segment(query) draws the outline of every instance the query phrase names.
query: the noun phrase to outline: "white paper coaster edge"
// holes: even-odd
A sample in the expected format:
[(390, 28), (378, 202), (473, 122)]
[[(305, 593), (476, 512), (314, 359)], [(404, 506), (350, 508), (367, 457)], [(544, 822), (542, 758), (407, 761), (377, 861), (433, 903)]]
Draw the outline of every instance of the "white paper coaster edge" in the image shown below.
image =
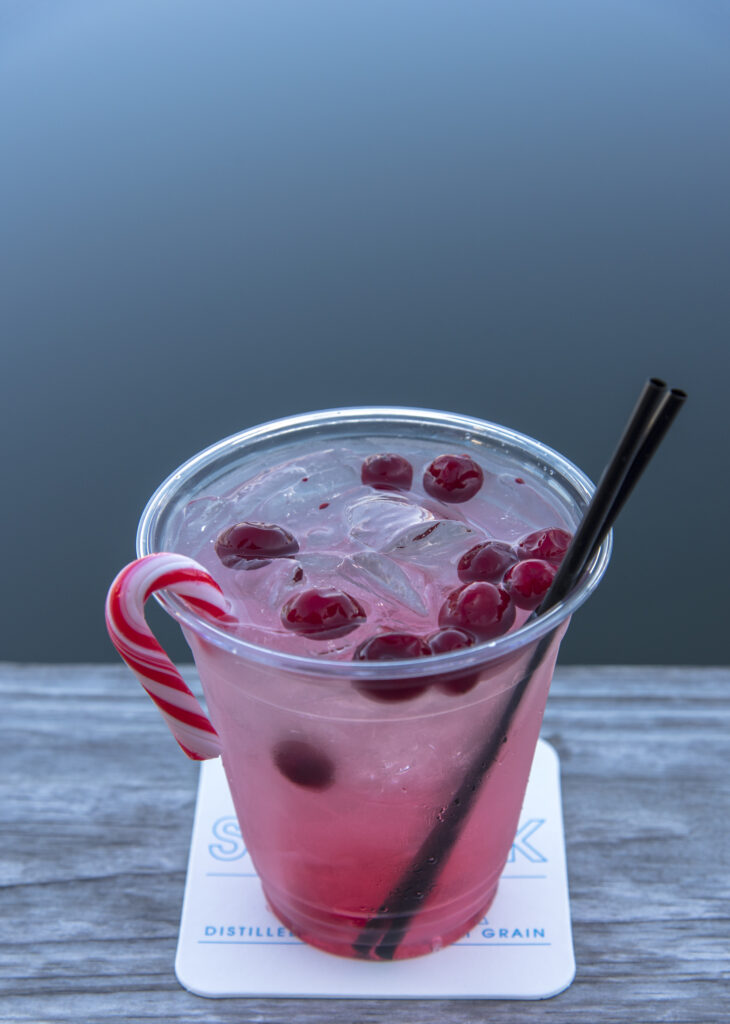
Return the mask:
[(496, 897), (485, 919), (462, 940), (434, 954), (386, 964), (338, 957), (315, 949), (294, 938), (267, 908), (259, 882), (243, 846), (220, 760), (202, 763), (175, 966), (178, 981), (193, 994), (209, 997), (252, 997), (541, 999), (556, 995), (570, 985), (576, 975), (569, 907), (558, 756), (551, 744), (539, 740), (515, 842)]

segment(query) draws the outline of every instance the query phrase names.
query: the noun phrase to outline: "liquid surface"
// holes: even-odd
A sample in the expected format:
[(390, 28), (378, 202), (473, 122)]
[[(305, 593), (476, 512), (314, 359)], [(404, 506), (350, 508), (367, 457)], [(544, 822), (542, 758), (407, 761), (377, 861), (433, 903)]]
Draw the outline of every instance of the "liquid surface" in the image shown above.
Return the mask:
[[(231, 602), (241, 638), (268, 648), (337, 660), (351, 659), (371, 638), (396, 632), (427, 639), (445, 625), (471, 629), (468, 618), (453, 622), (444, 611), (447, 599), (470, 582), (484, 592), (464, 595), (471, 603), (496, 604), (485, 588), (503, 588), (502, 574), (462, 573), (460, 563), (469, 555), (474, 566), (495, 562), (493, 558), (473, 557), (474, 548), (497, 541), (515, 555), (503, 559), (505, 572), (515, 560), (535, 556), (534, 547), (519, 544), (534, 531), (569, 525), (523, 469), (495, 456), (490, 462), (480, 451), (446, 452), (438, 445), (378, 437), (313, 451), (290, 447), (279, 463), (248, 472), (243, 481), (228, 477), (217, 483), (216, 492), (197, 497), (186, 506), (174, 547), (204, 564)], [(495, 635), (519, 625), (529, 614), (511, 599)], [(319, 609), (333, 598), (334, 625), (317, 628)], [(390, 657), (381, 645), (370, 646), (363, 657)], [(492, 638), (487, 627), (475, 627), (474, 642)], [(272, 527), (267, 537), (260, 527)]]

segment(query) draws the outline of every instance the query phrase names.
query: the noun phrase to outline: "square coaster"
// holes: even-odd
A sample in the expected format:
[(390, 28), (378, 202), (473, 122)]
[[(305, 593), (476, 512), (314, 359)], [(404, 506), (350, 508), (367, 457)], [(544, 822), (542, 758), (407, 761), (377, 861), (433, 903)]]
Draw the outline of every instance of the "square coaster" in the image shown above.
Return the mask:
[(541, 739), (537, 747), (517, 833), (494, 901), (486, 917), (456, 944), (419, 958), (393, 962), (349, 960), (317, 950), (296, 938), (267, 908), (260, 883), (244, 846), (220, 759), (202, 763), (175, 967), (178, 979), (189, 992), (208, 997), (468, 998), (537, 999), (555, 995), (569, 986), (575, 974), (560, 793), (559, 760), (554, 748)]

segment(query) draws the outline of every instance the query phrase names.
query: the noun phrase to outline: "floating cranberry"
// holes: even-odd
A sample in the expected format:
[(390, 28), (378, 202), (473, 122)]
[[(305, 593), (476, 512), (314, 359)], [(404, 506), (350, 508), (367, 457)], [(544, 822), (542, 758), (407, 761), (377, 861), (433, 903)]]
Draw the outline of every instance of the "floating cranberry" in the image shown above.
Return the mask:
[(447, 627), (438, 630), (427, 638), (427, 642), (432, 654), (436, 655), (445, 653), (471, 646), (475, 643), (475, 637), (471, 634), (462, 629), (454, 627)]
[(534, 609), (539, 605), (549, 589), (557, 570), (556, 566), (552, 565), (548, 562), (536, 559), (525, 559), (512, 566), (504, 576), (504, 587), (510, 594), (515, 604), (524, 609)]
[(299, 549), (298, 541), (286, 530), (278, 525), (250, 522), (242, 522), (227, 528), (219, 534), (215, 542), (215, 551), (225, 567), (237, 569), (255, 569), (269, 564), (271, 559), (293, 556)]
[[(413, 634), (398, 632), (390, 632), (372, 636), (357, 647), (353, 655), (354, 661), (388, 661), (418, 658), (432, 655), (431, 649), (424, 639)], [(410, 680), (387, 679), (376, 681), (358, 681), (354, 684), (359, 691), (372, 699), (382, 701), (399, 701), (413, 698), (424, 692), (427, 687), (423, 683)]]
[(439, 613), (439, 624), (443, 627), (454, 627), (472, 633), (478, 640), (485, 641), (490, 640), (506, 632), (515, 620), (515, 606), (508, 593), (503, 588), (487, 582), (479, 581), (467, 584), (451, 592), (447, 597)]
[(281, 613), (282, 624), (288, 629), (311, 638), (324, 640), (345, 635), (366, 621), (366, 613), (357, 600), (348, 594), (333, 588), (311, 588), (289, 599), (285, 604)]
[(487, 541), (473, 547), (462, 556), (457, 565), (457, 572), (460, 580), (465, 583), (480, 581), (496, 583), (500, 581), (507, 570), (518, 560), (517, 555), (510, 544), (500, 541)]
[(274, 750), (274, 761), (279, 771), (289, 780), (299, 786), (317, 790), (328, 788), (334, 780), (335, 769), (332, 760), (324, 753), (307, 741), (293, 739), (280, 742)]
[[(463, 630), (453, 627), (445, 627), (428, 636), (427, 640), (433, 654), (437, 655), (472, 646), (475, 642), (475, 636)], [(478, 680), (478, 672), (472, 671), (463, 672), (450, 672), (435, 678), (435, 684), (442, 692), (455, 695), (463, 694), (472, 689)]]
[(517, 546), (518, 556), (523, 559), (540, 559), (548, 561), (558, 566), (563, 558), (572, 538), (570, 533), (560, 528), (548, 528), (532, 532), (521, 539)]
[(380, 490), (409, 490), (412, 484), (413, 474), (413, 469), (409, 461), (400, 455), (388, 453), (383, 453), (370, 456), (364, 460), (361, 470), (361, 477), (362, 483)]
[(483, 472), (480, 466), (467, 455), (442, 455), (433, 460), (424, 473), (423, 484), (425, 490), (432, 497), (447, 503), (458, 503), (465, 502), (476, 494), (483, 484)]
[(353, 655), (353, 660), (368, 661), (400, 660), (428, 656), (432, 653), (428, 643), (422, 638), (413, 634), (401, 632), (389, 632), (375, 635), (371, 637), (358, 646)]

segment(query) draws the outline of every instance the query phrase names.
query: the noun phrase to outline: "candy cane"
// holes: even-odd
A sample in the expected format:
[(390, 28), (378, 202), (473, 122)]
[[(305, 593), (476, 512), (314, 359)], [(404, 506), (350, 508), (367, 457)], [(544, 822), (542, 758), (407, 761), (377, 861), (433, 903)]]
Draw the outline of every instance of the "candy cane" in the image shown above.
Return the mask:
[(202, 566), (190, 558), (178, 554), (160, 553), (145, 556), (129, 564), (117, 575), (108, 592), (105, 609), (106, 624), (111, 639), (122, 658), (133, 671), (148, 694), (157, 705), (181, 748), (191, 759), (202, 760), (219, 756), (221, 752), (220, 739), (196, 698), (152, 634), (144, 618), (144, 604), (155, 591), (164, 588), (176, 594), (202, 615), (224, 622), (235, 621), (229, 613), (227, 603), (218, 585)]

